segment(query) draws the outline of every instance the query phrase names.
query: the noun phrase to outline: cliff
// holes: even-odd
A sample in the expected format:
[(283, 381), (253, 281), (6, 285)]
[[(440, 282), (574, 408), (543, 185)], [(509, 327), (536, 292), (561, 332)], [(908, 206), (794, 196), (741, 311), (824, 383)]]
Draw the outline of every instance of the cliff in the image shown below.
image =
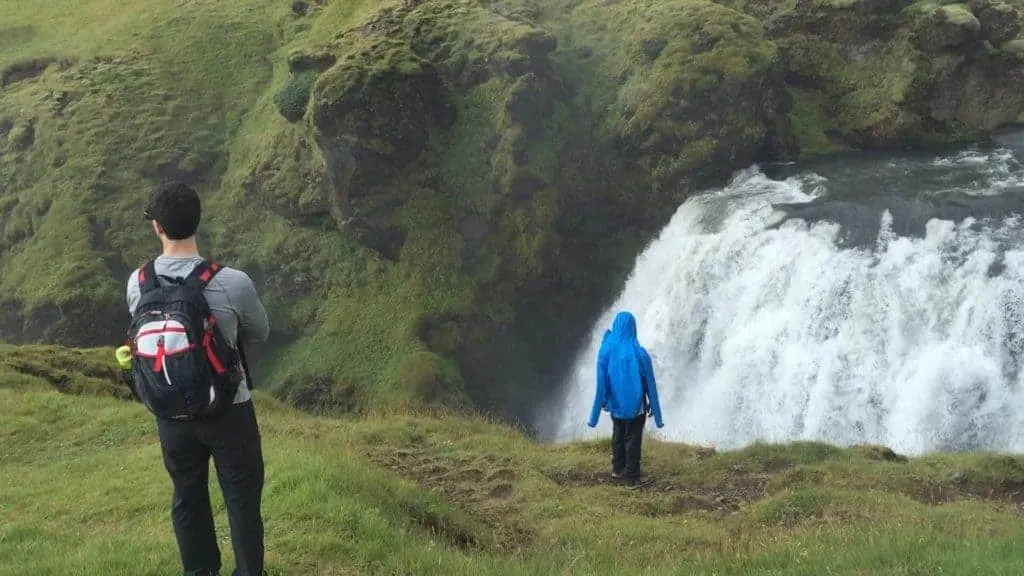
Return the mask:
[(549, 2), (545, 0), (353, 2), (257, 2), (139, 4), (102, 16), (90, 2), (7, 8), (0, 43), (0, 340), (87, 346), (117, 343), (126, 325), (123, 298), (126, 275), (157, 248), (140, 213), (148, 188), (161, 179), (176, 177), (199, 187), (207, 207), (201, 243), (205, 255), (249, 271), (259, 284), (274, 325), (271, 345), (255, 352), (257, 383), (301, 407), (343, 412), (431, 406), (483, 408), (521, 418), (552, 389), (595, 313), (621, 285), (638, 251), (688, 195), (755, 161), (795, 159), (845, 149), (921, 146), (981, 137), (1024, 113), (1024, 42), (1018, 5), (977, 0), (965, 5), (883, 0)]

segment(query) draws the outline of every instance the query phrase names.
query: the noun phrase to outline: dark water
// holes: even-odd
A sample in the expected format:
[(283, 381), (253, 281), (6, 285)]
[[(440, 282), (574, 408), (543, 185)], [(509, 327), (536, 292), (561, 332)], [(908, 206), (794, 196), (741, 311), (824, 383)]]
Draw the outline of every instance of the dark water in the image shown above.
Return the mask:
[(765, 174), (772, 178), (781, 179), (810, 171), (826, 179), (827, 194), (808, 203), (779, 203), (775, 206), (791, 217), (811, 222), (828, 221), (841, 223), (839, 245), (862, 247), (873, 246), (879, 236), (882, 212), (890, 212), (892, 232), (899, 236), (923, 238), (928, 222), (935, 218), (959, 223), (968, 218), (974, 219), (974, 229), (979, 230), (988, 221), (1021, 212), (1024, 206), (1024, 131), (1003, 133), (994, 142), (948, 151), (943, 154), (862, 154), (842, 156), (799, 166), (783, 166), (766, 169)]

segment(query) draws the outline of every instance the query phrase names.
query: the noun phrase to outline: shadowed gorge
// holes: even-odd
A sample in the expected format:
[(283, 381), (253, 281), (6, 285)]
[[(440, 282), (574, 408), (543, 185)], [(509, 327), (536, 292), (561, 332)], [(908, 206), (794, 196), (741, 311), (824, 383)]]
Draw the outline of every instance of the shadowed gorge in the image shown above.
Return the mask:
[(252, 352), (257, 385), (302, 408), (335, 412), (476, 407), (529, 424), (557, 387), (591, 322), (621, 289), (639, 251), (694, 191), (723, 182), (733, 171), (759, 161), (799, 159), (840, 150), (905, 148), (975, 139), (1016, 120), (1024, 110), (1024, 53), (1018, 4), (800, 0), (795, 2), (686, 0), (606, 2), (407, 0), (400, 2), (139, 2), (101, 17), (113, 2), (93, 0), (31, 7), (4, 0), (0, 38), (0, 340), (90, 346), (120, 342), (127, 319), (123, 304), (126, 275), (156, 249), (140, 211), (150, 186), (168, 177), (184, 180), (200, 189), (206, 209), (200, 243), (205, 256), (250, 271), (266, 302), (273, 328), (270, 344)]

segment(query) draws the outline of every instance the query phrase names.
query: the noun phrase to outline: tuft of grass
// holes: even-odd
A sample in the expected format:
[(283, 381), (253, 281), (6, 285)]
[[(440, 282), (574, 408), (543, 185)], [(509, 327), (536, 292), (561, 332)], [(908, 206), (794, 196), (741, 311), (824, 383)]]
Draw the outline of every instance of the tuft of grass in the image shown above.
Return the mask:
[[(634, 491), (610, 481), (608, 440), (556, 446), (533, 444), (516, 430), (479, 418), (395, 416), (344, 420), (307, 416), (257, 390), (255, 397), (267, 468), (264, 498), (268, 570), (273, 575), (396, 573), (426, 575), (685, 574), (1008, 574), (1024, 570), (1024, 556), (1016, 545), (1024, 534), (1017, 512), (1024, 499), (1024, 458), (997, 455), (937, 455), (907, 459), (875, 445), (842, 449), (823, 444), (757, 445), (731, 452), (646, 440), (643, 465), (650, 482)], [(54, 388), (48, 374), (99, 380), (108, 363), (97, 352), (35, 347), (0, 352), (0, 500), (0, 575), (178, 574), (177, 553), (167, 513), (171, 487), (161, 462), (154, 423), (141, 404)], [(210, 488), (227, 572), (232, 565), (223, 501), (215, 484)], [(40, 375), (10, 369), (13, 358), (33, 364)]]
[(278, 90), (274, 97), (274, 102), (282, 116), (290, 122), (297, 122), (304, 117), (309, 100), (312, 87), (315, 81), (316, 74), (308, 69), (292, 75), (287, 84)]
[(111, 349), (78, 349), (47, 345), (28, 345), (17, 347), (0, 343), (0, 386), (11, 388), (46, 388), (50, 386), (68, 394), (102, 396), (129, 399), (133, 393), (123, 384)]

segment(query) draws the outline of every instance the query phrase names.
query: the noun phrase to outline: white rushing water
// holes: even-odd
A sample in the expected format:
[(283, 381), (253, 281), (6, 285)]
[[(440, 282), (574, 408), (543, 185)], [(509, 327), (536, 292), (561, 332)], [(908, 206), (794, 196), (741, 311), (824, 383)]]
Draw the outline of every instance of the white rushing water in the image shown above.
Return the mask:
[[(546, 432), (555, 441), (610, 436), (611, 426), (606, 412), (595, 430), (584, 425), (594, 396), (594, 363), (601, 336), (618, 310), (629, 310), (637, 317), (640, 342), (652, 353), (666, 426), (659, 431), (649, 424), (649, 433), (659, 439), (734, 448), (758, 441), (820, 440), (839, 444), (880, 443), (906, 454), (971, 449), (1024, 452), (1024, 402), (1020, 370), (1024, 306), (1024, 231), (1014, 215), (990, 221), (928, 221), (924, 237), (900, 237), (892, 232), (890, 214), (880, 210), (881, 226), (875, 246), (839, 248), (837, 223), (788, 220), (774, 230), (766, 227), (782, 220), (770, 203), (808, 202), (828, 189), (828, 182), (814, 174), (775, 182), (753, 168), (736, 175), (730, 186), (688, 200), (640, 257), (620, 297), (594, 324), (587, 348), (582, 350)], [(1021, 180), (1006, 171), (1005, 157), (967, 153), (934, 161), (931, 166), (988, 164), (988, 183), (973, 192), (987, 195)], [(997, 275), (989, 272), (992, 265), (1003, 266)]]

